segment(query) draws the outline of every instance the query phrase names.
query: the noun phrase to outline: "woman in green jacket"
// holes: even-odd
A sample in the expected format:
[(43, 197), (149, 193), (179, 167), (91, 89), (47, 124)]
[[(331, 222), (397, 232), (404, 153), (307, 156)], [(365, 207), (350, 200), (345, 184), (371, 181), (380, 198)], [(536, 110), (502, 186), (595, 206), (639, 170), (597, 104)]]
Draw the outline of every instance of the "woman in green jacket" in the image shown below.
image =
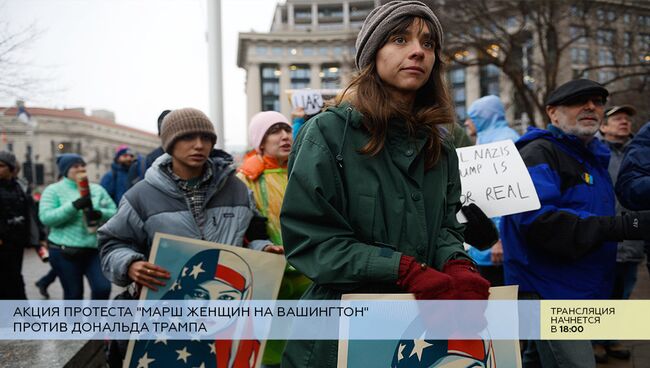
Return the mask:
[(57, 166), (62, 177), (60, 181), (50, 185), (43, 191), (39, 207), (39, 217), (42, 223), (49, 227), (48, 241), (50, 250), (50, 262), (61, 282), (66, 300), (76, 300), (83, 299), (83, 276), (87, 276), (91, 289), (91, 299), (108, 299), (110, 295), (111, 285), (103, 274), (101, 270), (97, 248), (97, 239), (96, 234), (93, 230), (89, 230), (84, 221), (84, 215), (102, 223), (106, 221), (116, 213), (116, 205), (104, 188), (96, 184), (90, 184), (90, 197), (81, 197), (76, 180), (76, 175), (85, 171), (85, 163), (82, 157), (76, 154), (62, 154), (57, 159)]
[[(289, 180), (281, 213), (282, 235), (288, 262), (314, 282), (301, 298), (308, 300), (339, 299), (344, 293), (413, 293), (417, 299), (487, 299), (489, 283), (481, 277), (462, 247), (464, 227), (455, 220), (460, 206), (460, 184), (457, 155), (441, 125), (454, 122), (454, 112), (444, 79), (444, 67), (441, 59), (442, 31), (439, 21), (428, 6), (418, 1), (393, 1), (374, 9), (366, 19), (356, 41), (356, 62), (359, 73), (336, 99), (336, 104), (307, 122), (299, 134), (289, 159)], [(288, 342), (283, 358), (283, 367), (336, 367), (338, 341), (301, 340)]]

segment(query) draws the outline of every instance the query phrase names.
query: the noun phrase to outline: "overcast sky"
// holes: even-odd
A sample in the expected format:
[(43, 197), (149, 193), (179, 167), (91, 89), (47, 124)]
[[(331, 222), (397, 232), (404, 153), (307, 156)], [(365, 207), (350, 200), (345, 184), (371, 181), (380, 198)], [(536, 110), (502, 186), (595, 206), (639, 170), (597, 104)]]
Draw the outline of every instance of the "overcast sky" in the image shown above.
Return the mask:
[[(85, 107), (88, 112), (93, 109), (106, 109), (114, 112), (119, 123), (156, 133), (156, 118), (161, 111), (168, 108), (195, 107), (209, 114), (208, 95), (207, 20), (206, 0), (0, 0), (0, 22), (8, 22), (11, 29), (16, 30), (33, 23), (41, 34), (21, 56), (33, 66), (24, 69), (48, 81), (40, 96), (26, 96), (26, 107)], [(222, 22), (225, 123), (226, 147), (246, 145), (246, 118), (245, 71), (236, 67), (237, 33), (250, 31), (269, 32), (277, 0), (222, 0)], [(15, 98), (0, 100), (0, 106), (13, 105)]]

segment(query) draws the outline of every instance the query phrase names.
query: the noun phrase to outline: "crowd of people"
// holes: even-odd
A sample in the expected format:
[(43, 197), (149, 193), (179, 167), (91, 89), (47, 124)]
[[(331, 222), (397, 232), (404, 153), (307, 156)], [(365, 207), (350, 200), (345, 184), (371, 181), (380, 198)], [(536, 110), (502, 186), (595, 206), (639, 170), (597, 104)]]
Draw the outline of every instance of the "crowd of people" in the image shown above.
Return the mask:
[[(631, 122), (637, 111), (632, 105), (607, 106), (608, 90), (591, 79), (571, 80), (552, 91), (546, 103), (548, 129), (530, 128), (521, 137), (507, 123), (504, 105), (497, 96), (485, 96), (470, 104), (464, 130), (456, 120), (444, 74), (442, 25), (429, 7), (417, 1), (394, 1), (375, 8), (366, 19), (356, 41), (356, 75), (320, 113), (305, 120), (304, 110), (295, 110), (291, 121), (277, 111), (258, 112), (249, 123), (250, 151), (237, 169), (230, 154), (214, 148), (217, 138), (213, 125), (204, 113), (191, 107), (164, 111), (157, 120), (161, 146), (144, 157), (125, 146), (117, 147), (111, 169), (101, 178), (101, 185), (86, 183), (84, 158), (77, 154), (62, 154), (56, 159), (60, 180), (44, 189), (38, 205), (17, 178), (17, 163), (12, 153), (0, 151), (0, 269), (4, 282), (0, 299), (27, 299), (21, 271), (24, 248), (40, 249), (47, 240), (52, 271), (36, 283), (42, 296), (49, 297), (47, 288), (58, 276), (66, 299), (83, 299), (84, 275), (91, 286), (91, 299), (109, 299), (112, 284), (127, 288), (122, 298), (137, 298), (143, 287), (155, 290), (169, 282), (171, 272), (147, 260), (156, 231), (283, 255), (288, 259), (279, 299), (337, 300), (345, 293), (411, 293), (419, 300), (487, 300), (490, 286), (519, 285), (519, 299), (628, 299), (634, 289), (638, 267), (650, 249), (650, 123), (634, 135)], [(462, 206), (456, 147), (500, 141), (514, 140), (533, 182), (542, 208), (489, 220), (476, 205)], [(617, 341), (526, 341), (522, 350), (524, 367), (591, 367), (610, 358), (629, 359), (630, 351)], [(269, 341), (261, 362), (267, 367), (336, 367), (337, 341)], [(121, 367), (125, 346), (117, 342), (109, 348), (109, 365)], [(253, 366), (262, 354), (252, 345), (246, 360)], [(470, 222), (460, 224), (455, 214), (462, 210)], [(228, 366), (243, 356), (234, 351)]]

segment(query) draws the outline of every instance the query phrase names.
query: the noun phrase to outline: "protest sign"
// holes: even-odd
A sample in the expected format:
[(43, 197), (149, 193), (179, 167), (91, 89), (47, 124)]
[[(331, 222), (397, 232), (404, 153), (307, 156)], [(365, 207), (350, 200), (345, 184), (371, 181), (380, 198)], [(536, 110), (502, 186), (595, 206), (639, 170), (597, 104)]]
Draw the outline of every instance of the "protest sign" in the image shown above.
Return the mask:
[(300, 107), (304, 108), (305, 114), (312, 115), (318, 113), (322, 108), (324, 104), (321, 92), (322, 91), (309, 89), (305, 89), (303, 90), (294, 90), (291, 96), (291, 101), (293, 108)]
[[(143, 287), (140, 300), (214, 300), (239, 301), (260, 299), (265, 300), (272, 300), (277, 298), (286, 262), (283, 256), (222, 244), (169, 235), (160, 233), (156, 233), (148, 261), (168, 270), (173, 277), (156, 292)], [(180, 364), (179, 359), (187, 366), (215, 367), (213, 366), (259, 368), (266, 341), (252, 340), (208, 340), (197, 338), (190, 341), (178, 340), (169, 340), (162, 335), (156, 340), (130, 340), (123, 368), (132, 368), (144, 366), (151, 368)], [(212, 318), (211, 329), (232, 330), (231, 336), (236, 336), (242, 328), (242, 324), (236, 324), (234, 318), (223, 321)], [(243, 329), (251, 327), (244, 324)]]
[[(457, 149), (461, 182), (461, 202), (464, 206), (474, 202), (489, 218), (539, 209), (540, 203), (534, 185), (526, 167), (517, 149), (511, 139), (487, 144), (460, 148)], [(457, 215), (459, 222), (466, 222), (464, 215), (460, 211)]]

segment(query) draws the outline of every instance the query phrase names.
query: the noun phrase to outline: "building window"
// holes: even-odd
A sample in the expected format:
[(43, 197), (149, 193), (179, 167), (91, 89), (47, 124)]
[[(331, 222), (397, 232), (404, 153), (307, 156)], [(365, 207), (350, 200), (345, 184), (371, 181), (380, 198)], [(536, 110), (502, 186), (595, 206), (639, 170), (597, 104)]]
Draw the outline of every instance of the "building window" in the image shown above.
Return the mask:
[(304, 47), (302, 51), (303, 55), (306, 56), (311, 56), (315, 55), (315, 51), (313, 47)]
[(643, 51), (650, 50), (650, 34), (638, 34), (637, 39), (637, 47), (639, 51)]
[(343, 48), (339, 46), (337, 46), (333, 48), (333, 53), (335, 56), (339, 56), (342, 55), (343, 51)]
[(322, 23), (341, 22), (343, 17), (343, 11), (342, 4), (333, 5), (329, 5), (319, 4), (318, 9), (318, 14), (319, 24)]
[(450, 70), (449, 76), (451, 92), (457, 116), (460, 121), (464, 121), (466, 118), (466, 106), (465, 79), (466, 79), (464, 67), (457, 67)]
[(584, 9), (582, 6), (576, 5), (571, 5), (570, 8), (570, 15), (574, 17), (584, 17), (585, 13)]
[(596, 38), (597, 44), (602, 45), (611, 45), (614, 39), (614, 34), (616, 33), (612, 30), (597, 30), (596, 34)]
[(629, 52), (625, 52), (623, 61), (625, 65), (628, 65), (632, 63), (632, 54)]
[(603, 21), (607, 20), (608, 21), (612, 21), (616, 20), (616, 14), (615, 12), (611, 10), (597, 9), (596, 13), (597, 19)]
[(294, 22), (297, 24), (311, 24), (312, 15), (311, 12), (311, 6), (307, 6), (309, 7), (294, 7)]
[(625, 32), (623, 36), (623, 46), (626, 47), (631, 47), (632, 45), (632, 36), (631, 32)]
[(575, 40), (576, 43), (581, 43), (583, 44), (587, 42), (586, 35), (587, 37), (587, 32), (585, 27), (577, 26), (571, 26), (569, 30), (570, 38), (574, 40)]
[(571, 60), (573, 64), (588, 64), (589, 60), (589, 54), (588, 49), (584, 48), (571, 48), (570, 52), (571, 54)]
[(613, 65), (614, 63), (614, 59), (613, 54), (611, 51), (602, 49), (598, 51), (598, 61), (599, 65)]
[(337, 64), (324, 64), (322, 66), (320, 75), (321, 79), (321, 88), (326, 89), (340, 89), (340, 66)]
[(7, 149), (9, 152), (13, 152), (14, 148), (13, 142), (8, 142), (7, 145)]
[(291, 89), (304, 89), (309, 87), (310, 79), (310, 69), (309, 65), (290, 65), (290, 77)]
[(598, 70), (598, 82), (603, 83), (605, 83), (609, 81), (614, 79), (616, 75), (615, 74), (613, 71), (600, 70), (599, 72)]
[(499, 79), (500, 71), (498, 67), (491, 64), (480, 66), (480, 76), (481, 96), (491, 95), (500, 96)]
[(623, 19), (625, 24), (629, 24), (631, 21), (631, 17), (629, 13), (625, 13), (623, 16)]
[(284, 52), (284, 49), (281, 47), (273, 47), (272, 50), (272, 55), (275, 56), (282, 56)]
[(255, 50), (256, 54), (259, 55), (267, 55), (268, 51), (268, 47), (264, 46), (257, 46)]
[(280, 83), (279, 79), (281, 74), (278, 65), (266, 64), (261, 66), (262, 72), (261, 71), (262, 79), (262, 110), (265, 111), (271, 110), (276, 111), (280, 111)]
[(324, 56), (328, 55), (329, 49), (328, 47), (320, 47), (319, 50), (319, 55)]

